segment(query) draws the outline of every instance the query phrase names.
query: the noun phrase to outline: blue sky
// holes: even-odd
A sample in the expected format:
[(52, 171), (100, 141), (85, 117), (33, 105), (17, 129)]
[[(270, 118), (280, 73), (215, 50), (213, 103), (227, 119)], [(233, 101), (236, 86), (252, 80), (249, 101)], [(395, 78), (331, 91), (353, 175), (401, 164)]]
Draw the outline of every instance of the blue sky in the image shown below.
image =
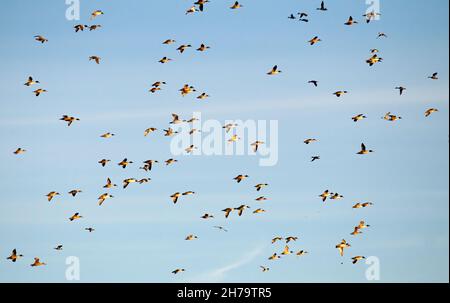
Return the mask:
[[(96, 32), (73, 33), (74, 21), (65, 20), (65, 1), (43, 0), (38, 1), (8, 0), (1, 2), (0, 87), (0, 167), (3, 175), (0, 190), (0, 282), (65, 282), (66, 256), (81, 258), (81, 282), (365, 282), (366, 264), (352, 265), (349, 259), (354, 255), (377, 256), (381, 263), (381, 282), (449, 282), (448, 154), (448, 1), (381, 1), (381, 21), (349, 27), (343, 25), (350, 14), (361, 21), (367, 7), (364, 0), (329, 0), (326, 14), (315, 10), (321, 1), (290, 1), (246, 0), (242, 9), (234, 12), (228, 8), (234, 1), (212, 0), (204, 14), (184, 16), (191, 1), (98, 1), (81, 1), (82, 23), (90, 24), (88, 15), (97, 8), (106, 12), (94, 22), (104, 26)], [(127, 157), (137, 163), (149, 159), (170, 159), (170, 141), (160, 134), (144, 139), (143, 132), (147, 127), (167, 128), (172, 111), (187, 118), (199, 110), (204, 119), (279, 120), (279, 163), (273, 167), (259, 167), (257, 157), (178, 157), (179, 163), (168, 168), (158, 165), (150, 175), (138, 170), (138, 163), (123, 171), (114, 164), (102, 169), (96, 162), (105, 157), (116, 163)], [(266, 258), (283, 249), (282, 245), (272, 246), (269, 240), (276, 236), (300, 236), (293, 249), (306, 249), (311, 253), (303, 258), (290, 257), (271, 264)], [(153, 178), (150, 184), (111, 191), (115, 197), (99, 209), (96, 201), (108, 176), (117, 184), (127, 177)], [(269, 211), (260, 217), (250, 214), (225, 221), (219, 210), (244, 203)], [(181, 98), (177, 90), (187, 82), (213, 96), (207, 102), (197, 102), (194, 97)], [(22, 84), (32, 74), (49, 92), (37, 98)], [(328, 188), (345, 195), (345, 200), (324, 205), (316, 196)], [(174, 50), (181, 43), (197, 46), (204, 42), (213, 48), (202, 55), (190, 49), (181, 56)], [(348, 234), (361, 218), (373, 226), (362, 237), (354, 238)], [(373, 47), (380, 49), (384, 62), (371, 68), (364, 63)], [(174, 206), (168, 197), (175, 192), (191, 190), (199, 193)], [(258, 195), (252, 187), (260, 182), (271, 184), (263, 193), (271, 199), (266, 202), (252, 202)], [(311, 13), (308, 25), (286, 19), (289, 14), (300, 11)], [(334, 247), (344, 237), (353, 245), (343, 259)], [(164, 79), (169, 85), (156, 95), (147, 93), (152, 82)], [(14, 247), (27, 257), (16, 264), (4, 261)], [(405, 118), (394, 125), (379, 119), (389, 110)], [(58, 119), (65, 113), (82, 119), (69, 129)], [(355, 156), (362, 141), (377, 152), (367, 157)], [(368, 201), (375, 203), (375, 207), (354, 212), (352, 204)], [(28, 266), (37, 255), (49, 266), (33, 270)], [(64, 194), (50, 204), (43, 196), (54, 189)], [(252, 177), (238, 186), (231, 179), (242, 172)], [(271, 78), (265, 74), (276, 63), (284, 74)], [(70, 224), (66, 218), (79, 211), (86, 219)], [(350, 118), (362, 112), (370, 118), (355, 125)], [(37, 34), (46, 36), (50, 42), (42, 46), (32, 39)], [(318, 34), (324, 41), (312, 48), (306, 42)], [(84, 190), (75, 200), (64, 193), (75, 188)], [(423, 113), (433, 106), (441, 111), (426, 120)], [(351, 92), (339, 101), (331, 93), (343, 89)], [(317, 136), (319, 143), (305, 147), (303, 139)], [(166, 66), (156, 62), (165, 55), (176, 60)], [(98, 137), (109, 130), (118, 135), (110, 141)], [(218, 219), (206, 222), (198, 218), (207, 211)], [(16, 157), (11, 153), (19, 146), (28, 150), (27, 154)], [(400, 98), (394, 88), (402, 84), (409, 90)], [(189, 270), (176, 278), (169, 272), (179, 267)], [(94, 54), (103, 58), (99, 67), (87, 59)], [(211, 228), (215, 225), (224, 225), (231, 231), (225, 234)], [(176, 47), (160, 44), (169, 37), (177, 40)], [(183, 241), (189, 233), (201, 237), (197, 242)], [(318, 89), (305, 83), (312, 79), (321, 80)], [(310, 156), (320, 154), (323, 160), (310, 164)], [(91, 235), (82, 231), (88, 225), (98, 229)], [(434, 72), (439, 72), (439, 82), (426, 79)], [(272, 271), (263, 275), (258, 266), (267, 265)], [(388, 33), (389, 39), (375, 39), (380, 31)], [(62, 253), (51, 250), (57, 244), (65, 245)]]

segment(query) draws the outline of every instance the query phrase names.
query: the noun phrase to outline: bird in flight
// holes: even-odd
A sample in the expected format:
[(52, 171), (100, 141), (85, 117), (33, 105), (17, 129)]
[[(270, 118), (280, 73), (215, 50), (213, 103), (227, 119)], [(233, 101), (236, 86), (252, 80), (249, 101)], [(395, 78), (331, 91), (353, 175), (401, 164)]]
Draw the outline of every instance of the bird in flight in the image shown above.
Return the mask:
[(80, 190), (73, 190), (67, 193), (71, 195), (74, 197), (78, 196), (76, 195), (83, 192)]
[(341, 256), (344, 256), (344, 251), (346, 248), (350, 248), (352, 246), (348, 243), (347, 243), (345, 239), (343, 240), (337, 245), (336, 246), (337, 250), (338, 249)]
[(361, 146), (361, 151), (360, 151), (356, 154), (362, 155), (366, 155), (370, 153), (374, 153), (374, 151), (372, 150), (367, 150), (367, 149), (364, 143), (362, 143)]
[(89, 59), (89, 61), (95, 61), (96, 64), (100, 64), (101, 58), (98, 56), (90, 56)]
[(359, 114), (359, 115), (352, 117), (352, 119), (355, 123), (362, 120), (367, 118), (368, 117), (363, 114)]
[(356, 256), (352, 258), (352, 263), (355, 264), (356, 264), (360, 261), (364, 259), (366, 259), (366, 257), (362, 256)]
[(22, 148), (18, 148), (17, 150), (13, 152), (15, 155), (19, 155), (25, 153), (26, 151), (26, 150)]
[(102, 194), (98, 199), (99, 206), (102, 206), (103, 204), (107, 199), (113, 198), (115, 197), (107, 193), (104, 194)]
[(40, 258), (34, 258), (34, 263), (30, 265), (32, 266), (30, 267), (38, 267), (47, 265), (46, 263), (40, 262)]
[(439, 110), (435, 108), (431, 108), (429, 109), (425, 112), (425, 116), (428, 117), (432, 115), (434, 113), (439, 112)]
[(240, 183), (244, 180), (250, 177), (247, 175), (239, 175), (235, 177), (234, 180), (238, 182), (236, 183)]
[(32, 92), (34, 93), (36, 97), (39, 97), (42, 93), (46, 93), (48, 91), (44, 89), (39, 88), (41, 89), (38, 89)]
[(322, 158), (319, 156), (312, 156), (311, 158), (311, 162), (314, 162), (319, 160)]
[(68, 123), (68, 127), (69, 127), (74, 123), (72, 122), (79, 121), (81, 120), (78, 118), (72, 117), (67, 115), (63, 115), (63, 117), (59, 120), (64, 121)]
[(277, 68), (279, 67), (276, 65), (266, 74), (269, 75), (277, 75), (281, 73), (283, 72)]
[(237, 1), (229, 8), (234, 9), (238, 9), (244, 7), (243, 5), (242, 5)]
[(43, 44), (49, 42), (47, 41), (49, 40), (44, 37), (40, 35), (36, 35), (38, 36), (34, 36), (35, 40)]
[(39, 81), (32, 79), (34, 78), (30, 76), (27, 80), (27, 81), (24, 85), (29, 87), (40, 83)]
[(323, 41), (317, 36), (315, 36), (315, 37), (308, 41), (308, 44), (309, 42), (311, 46), (316, 45), (314, 44), (318, 44), (316, 43)]
[(78, 220), (84, 217), (82, 216), (78, 213), (76, 213), (71, 217), (68, 219), (72, 222), (76, 220)]
[(348, 20), (345, 24), (346, 25), (351, 26), (355, 24), (358, 24), (358, 22), (354, 20), (352, 16), (350, 16)]
[(14, 264), (15, 263), (19, 260), (19, 258), (25, 257), (21, 254), (18, 254), (16, 249), (14, 249), (11, 254), (7, 259), (7, 260), (11, 260)]
[(101, 10), (95, 10), (95, 11), (91, 13), (90, 21), (91, 20), (92, 20), (98, 17), (99, 16), (104, 15), (104, 12)]
[(51, 202), (53, 198), (60, 195), (60, 193), (53, 191), (49, 193), (45, 196), (47, 197), (49, 202)]
[(328, 8), (326, 8), (325, 3), (326, 2), (322, 1), (320, 7), (316, 9), (318, 10), (321, 11), (328, 11)]
[(438, 80), (439, 79), (438, 75), (440, 75), (436, 72), (437, 73), (433, 73), (433, 75), (428, 77), (429, 79), (434, 80)]
[(406, 89), (406, 88), (402, 86), (399, 86), (394, 89), (399, 90), (400, 95), (404, 95), (403, 94)]
[(314, 80), (307, 81), (309, 82), (307, 83), (312, 84), (316, 87), (318, 87), (318, 81)]

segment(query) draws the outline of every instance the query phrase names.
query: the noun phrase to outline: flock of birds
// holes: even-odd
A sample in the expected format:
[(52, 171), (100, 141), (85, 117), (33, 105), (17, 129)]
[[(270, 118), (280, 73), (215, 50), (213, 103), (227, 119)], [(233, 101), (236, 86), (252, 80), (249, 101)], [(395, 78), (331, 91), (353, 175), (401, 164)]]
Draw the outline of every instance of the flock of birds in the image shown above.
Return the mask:
[[(267, 259), (273, 261), (289, 255), (305, 256), (309, 252), (303, 249), (295, 252), (290, 248), (291, 243), (297, 242), (300, 238), (296, 236), (279, 237), (272, 238), (272, 244), (283, 241), (284, 247), (281, 253), (275, 252)], [(182, 119), (176, 114), (172, 114), (172, 119), (168, 128), (163, 130), (164, 136), (170, 137), (179, 134), (169, 126), (177, 124), (195, 122), (194, 118), (187, 120)], [(227, 219), (235, 213), (240, 217), (252, 207), (245, 205), (241, 205), (237, 207), (229, 207), (222, 210), (223, 214)], [(186, 15), (204, 12), (209, 0), (198, 0), (186, 11)], [(319, 197), (324, 203), (328, 200), (334, 201), (344, 199), (344, 196), (339, 193), (326, 190)], [(181, 199), (196, 195), (194, 191), (176, 192), (169, 197), (174, 204), (179, 203)], [(379, 49), (370, 50), (371, 56), (366, 62), (370, 67), (383, 62), (383, 58), (379, 57)], [(232, 133), (228, 142), (231, 144), (242, 139), (231, 132), (239, 126), (235, 124), (228, 124), (223, 126), (227, 133)], [(123, 190), (131, 184), (144, 184), (150, 182), (150, 178), (140, 179), (131, 178), (123, 180)], [(362, 219), (353, 229), (350, 235), (357, 236), (361, 234), (363, 230), (371, 227)], [(87, 30), (94, 31), (101, 28), (100, 24), (88, 25), (79, 24), (74, 27), (76, 33)], [(352, 245), (344, 239), (335, 245), (340, 256), (344, 256), (346, 251)], [(303, 22), (309, 22), (310, 14), (300, 11), (297, 15), (292, 14), (287, 18)], [(179, 91), (183, 97), (196, 92), (196, 88), (186, 83)], [(144, 160), (141, 169), (147, 172), (152, 171), (153, 166), (160, 162), (156, 160)], [(155, 94), (161, 90), (167, 82), (161, 81), (154, 82), (148, 92)], [(60, 120), (67, 123), (69, 127), (81, 119), (65, 114)], [(101, 207), (107, 200), (115, 197), (108, 192), (98, 196), (98, 203)], [(388, 112), (382, 119), (393, 123), (403, 118)], [(371, 12), (363, 15), (366, 23), (370, 23), (380, 15), (376, 12)], [(362, 156), (371, 154), (375, 151), (367, 148), (363, 142), (357, 154)], [(22, 256), (15, 248), (7, 259), (16, 263)], [(374, 206), (372, 202), (356, 203), (352, 209), (361, 209)], [(270, 76), (277, 76), (283, 72), (276, 65), (266, 73)], [(105, 192), (118, 186), (108, 177), (104, 187)], [(41, 83), (30, 76), (24, 84), (28, 87), (36, 86)], [(261, 183), (253, 186), (258, 194), (270, 185), (268, 183)], [(126, 158), (116, 164), (125, 169), (134, 162)], [(250, 176), (242, 173), (233, 179), (238, 183), (245, 182)], [(62, 194), (56, 191), (51, 191), (46, 196), (49, 202)], [(350, 118), (356, 123), (368, 118), (363, 113)], [(176, 49), (182, 54), (193, 46), (189, 44), (183, 44)], [(352, 26), (359, 23), (351, 15), (343, 25)], [(47, 265), (36, 256), (31, 266), (36, 267)], [(103, 15), (104, 11), (96, 10), (91, 14), (91, 21)], [(71, 222), (84, 218), (80, 213), (76, 213), (67, 219)], [(37, 42), (44, 44), (50, 41), (43, 36), (39, 35), (34, 37)], [(250, 145), (256, 153), (259, 147), (265, 143), (261, 141), (256, 141)], [(143, 132), (146, 137), (159, 130), (154, 127), (150, 127)], [(312, 46), (322, 41), (318, 35), (307, 42)], [(39, 88), (32, 92), (38, 97), (47, 92), (47, 89)], [(338, 98), (344, 97), (349, 91), (343, 90), (332, 93)], [(354, 265), (367, 257), (358, 255), (351, 258)], [(201, 44), (196, 50), (203, 53), (211, 48), (205, 44)], [(439, 111), (435, 108), (431, 108), (425, 111), (426, 118)], [(191, 234), (186, 237), (185, 241), (194, 241), (199, 239), (198, 235)], [(92, 55), (89, 60), (101, 65), (101, 57)], [(103, 139), (111, 139), (116, 135), (109, 132), (99, 136)], [(229, 8), (236, 10), (245, 7), (237, 1)], [(315, 137), (304, 140), (305, 145), (313, 144), (318, 141)], [(317, 9), (321, 12), (328, 12), (326, 5), (323, 1)], [(83, 192), (79, 189), (75, 189), (67, 193), (74, 197)], [(158, 63), (166, 64), (174, 60), (164, 56)], [(177, 159), (168, 159), (163, 163), (167, 166), (177, 163)], [(406, 87), (399, 86), (395, 88), (401, 96), (405, 93)], [(98, 162), (102, 167), (109, 165), (111, 160), (103, 159)], [(205, 220), (214, 218), (213, 214), (206, 213), (200, 217)], [(210, 97), (206, 92), (202, 92), (197, 98), (203, 100)], [(163, 40), (163, 45), (170, 45), (177, 42), (172, 39)], [(254, 199), (259, 202), (268, 200), (267, 196), (262, 195)], [(192, 145), (186, 148), (187, 155), (191, 153), (197, 148)], [(252, 214), (261, 214), (267, 212), (262, 208), (257, 208)], [(307, 82), (315, 87), (319, 86), (319, 80), (311, 80)], [(19, 148), (13, 154), (18, 155), (24, 154), (27, 150)], [(214, 228), (224, 232), (229, 232), (224, 226), (214, 226)], [(434, 73), (427, 78), (438, 81), (438, 73)], [(177, 274), (187, 271), (181, 267), (171, 273)], [(311, 162), (320, 161), (320, 155), (312, 156)], [(266, 266), (261, 266), (262, 272), (267, 272), (271, 269)], [(379, 33), (377, 38), (387, 38), (386, 33)], [(91, 233), (95, 231), (94, 227), (89, 227), (84, 230)], [(58, 245), (54, 249), (59, 251), (63, 249), (63, 245)], [(192, 129), (189, 134), (192, 135), (199, 130)]]

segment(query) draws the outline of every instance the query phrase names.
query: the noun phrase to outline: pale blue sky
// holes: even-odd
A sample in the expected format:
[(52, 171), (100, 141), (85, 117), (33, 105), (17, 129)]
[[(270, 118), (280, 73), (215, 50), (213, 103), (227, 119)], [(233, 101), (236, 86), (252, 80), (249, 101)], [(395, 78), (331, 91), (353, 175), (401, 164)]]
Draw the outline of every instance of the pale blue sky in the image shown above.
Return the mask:
[[(106, 13), (95, 21), (104, 27), (96, 32), (73, 33), (74, 22), (65, 20), (66, 5), (64, 0), (4, 0), (0, 5), (0, 103), (0, 170), (0, 282), (65, 282), (66, 256), (80, 257), (82, 282), (365, 282), (365, 263), (354, 266), (348, 261), (355, 255), (377, 256), (381, 262), (381, 282), (449, 282), (449, 258), (448, 65), (448, 1), (381, 1), (382, 20), (349, 28), (343, 25), (350, 14), (361, 21), (366, 9), (364, 0), (329, 0), (326, 14), (315, 11), (321, 1), (290, 1), (244, 0), (244, 8), (234, 12), (228, 8), (234, 1), (213, 0), (203, 14), (184, 16), (192, 1), (177, 0), (82, 1), (82, 23), (89, 24), (89, 13), (98, 8)], [(99, 209), (96, 201), (108, 176), (117, 184), (127, 177), (146, 178), (136, 163), (124, 171), (115, 164), (103, 169), (96, 162), (105, 157), (116, 163), (126, 157), (138, 163), (148, 159), (170, 159), (169, 140), (160, 134), (144, 139), (142, 131), (151, 126), (166, 128), (172, 111), (189, 118), (194, 111), (201, 111), (204, 119), (263, 119), (280, 121), (279, 162), (275, 167), (259, 167), (256, 157), (179, 157), (180, 163), (168, 168), (158, 165), (150, 175), (150, 184), (111, 191), (115, 197)], [(271, 247), (270, 240), (278, 236), (298, 235), (301, 239), (291, 248), (308, 250), (311, 254), (301, 259), (291, 256), (273, 264), (266, 259), (284, 246)], [(220, 210), (245, 203), (268, 210), (261, 216), (248, 215), (224, 221)], [(196, 46), (204, 42), (213, 48), (203, 55), (191, 50), (180, 56), (173, 47), (160, 45), (168, 38)], [(202, 104), (190, 97), (182, 99), (176, 91), (187, 82), (213, 97)], [(38, 99), (22, 84), (32, 74), (49, 92)], [(345, 195), (345, 200), (325, 205), (316, 196), (328, 188)], [(68, 192), (76, 187), (85, 191), (75, 199), (65, 194), (50, 205), (43, 196), (50, 191)], [(364, 62), (372, 48), (380, 49), (384, 62), (370, 69)], [(174, 206), (168, 197), (175, 192), (193, 190), (199, 194)], [(348, 235), (361, 218), (373, 227), (358, 239)], [(271, 184), (264, 192), (271, 200), (263, 203), (251, 201), (259, 196), (252, 187), (259, 182)], [(334, 246), (344, 237), (353, 245), (344, 259), (340, 258)], [(287, 20), (287, 15), (301, 11), (310, 12), (310, 24)], [(158, 80), (168, 81), (167, 87), (155, 96), (148, 93), (149, 85)], [(363, 159), (355, 155), (362, 141), (377, 152)], [(14, 265), (5, 260), (14, 247), (27, 257)], [(65, 113), (82, 119), (69, 129), (58, 120)], [(388, 110), (405, 118), (394, 125), (380, 119)], [(376, 204), (374, 208), (355, 211), (350, 206), (368, 200)], [(285, 73), (272, 79), (265, 74), (276, 63)], [(32, 270), (29, 265), (37, 255), (50, 265)], [(252, 177), (238, 187), (231, 179), (242, 172)], [(349, 118), (356, 114), (365, 113), (370, 118), (356, 125)], [(86, 219), (70, 224), (66, 219), (78, 210)], [(340, 101), (330, 94), (342, 88), (351, 92)], [(37, 33), (46, 36), (50, 42), (43, 46), (32, 40)], [(318, 34), (324, 41), (312, 48), (305, 42)], [(118, 135), (106, 143), (98, 137), (108, 130)], [(422, 114), (433, 106), (441, 111), (426, 120)], [(165, 67), (156, 62), (166, 55), (176, 60)], [(104, 58), (100, 67), (87, 60), (92, 54)], [(12, 153), (19, 145), (30, 152), (17, 158)], [(219, 218), (205, 222), (198, 218), (207, 211)], [(314, 136), (321, 142), (307, 147), (301, 141)], [(189, 270), (176, 278), (170, 272), (179, 266)], [(394, 88), (401, 84), (409, 89), (402, 98)], [(194, 232), (201, 240), (186, 243), (185, 236)], [(226, 225), (230, 233), (215, 231), (213, 225)], [(321, 81), (319, 89), (305, 83), (313, 78)], [(322, 160), (311, 165), (310, 155), (321, 154)], [(271, 266), (271, 273), (261, 274), (259, 265)], [(440, 72), (439, 82), (426, 79), (434, 72)], [(82, 231), (88, 225), (98, 229), (93, 235)], [(387, 32), (389, 39), (375, 39), (379, 31)], [(59, 253), (51, 249), (61, 243), (66, 249)]]

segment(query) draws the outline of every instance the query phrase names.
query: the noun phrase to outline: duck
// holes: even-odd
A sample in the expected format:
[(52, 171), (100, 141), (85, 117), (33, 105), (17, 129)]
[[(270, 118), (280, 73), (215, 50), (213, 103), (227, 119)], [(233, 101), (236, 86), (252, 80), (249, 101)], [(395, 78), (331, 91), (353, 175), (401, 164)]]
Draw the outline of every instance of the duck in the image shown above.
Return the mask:
[(103, 159), (98, 162), (98, 163), (102, 165), (102, 167), (105, 167), (110, 161), (111, 163), (111, 160)]
[(155, 94), (157, 92), (163, 90), (159, 87), (151, 87), (153, 88), (149, 89), (149, 92)]
[(316, 43), (323, 41), (317, 36), (315, 36), (315, 37), (308, 41), (308, 44), (309, 42), (311, 46), (316, 45), (314, 44), (318, 44)]
[(27, 152), (28, 151), (22, 148), (16, 148), (18, 149), (13, 152), (16, 156), (17, 155), (23, 154)]
[(179, 192), (178, 192), (170, 196), (170, 197), (172, 200), (174, 204), (178, 204), (177, 203), (182, 194)]
[(270, 268), (264, 266), (260, 266), (261, 269), (263, 273), (269, 272), (270, 270)]
[(47, 41), (49, 40), (44, 37), (40, 35), (36, 35), (35, 37), (34, 35), (35, 40), (43, 44), (49, 42)]
[(84, 31), (84, 30), (87, 26), (88, 25), (79, 24), (74, 26), (75, 32)]
[(207, 213), (205, 214), (200, 218), (207, 220), (208, 219), (213, 219), (214, 217), (214, 216)]
[(366, 17), (366, 23), (369, 23), (374, 20), (379, 16), (381, 16), (381, 14), (374, 11), (372, 11), (368, 13), (363, 15), (363, 17)]
[(138, 183), (139, 181), (137, 179), (133, 178), (128, 178), (130, 179), (125, 179), (123, 182), (123, 189), (126, 189), (130, 184), (134, 183)]
[(230, 214), (232, 213), (234, 209), (232, 208), (227, 208), (221, 211), (225, 213), (225, 218), (229, 218)]
[(149, 178), (144, 178), (139, 180), (138, 179), (138, 183), (142, 185), (142, 184), (147, 183), (148, 183), (152, 180)]
[(279, 67), (276, 65), (266, 74), (271, 76), (276, 75), (277, 75), (283, 72), (277, 68)]
[(356, 227), (355, 226), (353, 233), (352, 231), (351, 235), (355, 236), (359, 234), (363, 234), (362, 233), (360, 230), (360, 228)]
[(93, 25), (89, 26), (89, 31), (94, 31), (102, 27), (102, 25)]
[(173, 61), (173, 60), (167, 57), (163, 57), (162, 59), (158, 61), (159, 63), (164, 64), (171, 62), (169, 61)]
[(380, 57), (376, 54), (374, 55), (370, 58), (367, 60), (366, 61), (367, 64), (369, 64), (369, 66), (373, 66), (375, 64), (383, 61), (383, 58)]
[(337, 246), (336, 244), (336, 248), (338, 249), (341, 256), (344, 256), (344, 251), (346, 248), (350, 248), (352, 246), (349, 243), (348, 244), (344, 238)]
[(100, 136), (102, 138), (108, 139), (113, 137), (116, 135), (114, 134), (109, 132), (107, 133), (106, 133)]
[(260, 209), (256, 209), (253, 213), (254, 214), (259, 214), (266, 213), (266, 210), (259, 208)]
[(54, 250), (61, 251), (63, 250), (63, 245), (59, 245), (55, 247)]
[(49, 193), (45, 196), (47, 197), (49, 202), (51, 202), (53, 198), (60, 195), (60, 193), (53, 191)]
[(93, 228), (85, 228), (85, 231), (89, 231), (87, 232), (92, 233), (96, 230)]
[(96, 64), (100, 64), (101, 58), (98, 56), (90, 56), (89, 59), (89, 61), (95, 61)]
[(312, 156), (311, 158), (311, 162), (314, 162), (322, 159), (321, 158), (320, 156)]
[(197, 0), (194, 4), (199, 6), (199, 11), (203, 12), (204, 10), (204, 6), (205, 4), (211, 2), (208, 0)]
[(211, 48), (211, 47), (204, 44), (201, 44), (199, 48), (196, 50), (200, 52), (205, 52), (207, 50)]
[(40, 82), (36, 80), (34, 80), (32, 76), (29, 76), (25, 84), (24, 85), (29, 87), (35, 85), (35, 84), (39, 84)]
[(309, 145), (313, 143), (318, 142), (318, 140), (313, 138), (309, 139), (306, 139), (304, 142), (304, 144)]
[(332, 197), (335, 194), (333, 193), (332, 193), (328, 190), (324, 191), (319, 197), (323, 199), (322, 200), (324, 203), (327, 199), (328, 198)]
[(68, 219), (72, 222), (79, 219), (83, 218), (83, 216), (82, 216), (78, 213), (76, 213), (71, 217)]
[(146, 137), (150, 134), (157, 131), (159, 129), (152, 127), (151, 128), (147, 128), (144, 132), (144, 136)]
[(182, 45), (177, 48), (177, 52), (178, 50), (181, 54), (185, 52), (184, 51), (188, 48), (190, 48), (193, 46), (189, 44), (190, 45)]
[(328, 10), (325, 5), (325, 2), (323, 1), (322, 0), (321, 5), (318, 9), (317, 7), (317, 10), (322, 11), (328, 11)]
[(295, 254), (300, 257), (305, 255), (309, 253), (308, 252), (304, 250), (301, 250)]
[(182, 96), (184, 97), (189, 94), (193, 92), (196, 92), (196, 89), (192, 86), (188, 85), (190, 84), (186, 84), (178, 91), (180, 91)]
[(191, 7), (186, 11), (185, 15), (186, 13), (186, 15), (196, 13), (198, 11), (196, 6), (195, 5)]
[(307, 84), (312, 84), (316, 87), (318, 87), (318, 83), (320, 83), (316, 80), (311, 80), (307, 82), (309, 83)]
[(339, 98), (344, 95), (349, 93), (347, 92), (349, 91), (338, 91), (332, 94)]
[(226, 133), (230, 133), (229, 132), (239, 126), (238, 125), (238, 124), (233, 123), (229, 123), (229, 124), (224, 125), (222, 128), (226, 130)]
[(277, 253), (274, 253), (270, 258), (269, 256), (269, 260), (277, 260), (281, 258)]
[(406, 88), (402, 86), (399, 86), (394, 89), (399, 90), (400, 95), (404, 95), (403, 94), (406, 89)]
[(64, 115), (60, 120), (60, 121), (64, 121), (68, 123), (68, 127), (69, 127), (76, 121), (80, 121), (80, 119), (78, 118), (73, 117), (66, 115)]
[(181, 194), (184, 196), (189, 196), (194, 195), (197, 193), (193, 191), (188, 191)]
[(233, 135), (228, 141), (228, 143), (234, 143), (240, 140), (241, 138), (237, 135)]
[(169, 159), (165, 161), (166, 166), (168, 166), (178, 162), (178, 160), (173, 159)]
[(215, 229), (221, 230), (225, 232), (227, 232), (229, 231), (225, 228), (221, 226), (214, 226)]
[(82, 190), (73, 190), (67, 193), (71, 195), (74, 197), (75, 197), (80, 193), (82, 193)]
[(146, 164), (148, 170), (151, 171), (153, 167), (153, 165), (159, 163), (159, 161), (155, 160), (147, 160), (142, 163)]
[(240, 183), (244, 180), (250, 177), (247, 175), (239, 175), (235, 177), (234, 180), (238, 182), (236, 183)]
[(250, 207), (246, 205), (243, 205), (239, 206), (240, 207), (233, 209), (237, 211), (238, 211), (238, 215), (241, 216), (242, 216), (245, 209), (250, 209)]
[(362, 155), (366, 155), (370, 153), (374, 153), (374, 150), (367, 150), (367, 149), (364, 143), (362, 143), (361, 146), (361, 151), (360, 151), (356, 154)]
[(285, 239), (287, 244), (291, 242), (296, 242), (298, 239), (298, 237), (294, 237), (290, 236), (291, 237), (288, 237)]
[(101, 10), (95, 10), (95, 11), (91, 13), (91, 17), (90, 19), (92, 20), (99, 16), (104, 15), (104, 12)]
[(101, 205), (108, 199), (113, 198), (115, 197), (107, 193), (104, 194), (102, 194), (98, 199), (99, 206), (103, 206)]
[(258, 150), (260, 146), (265, 144), (265, 142), (261, 141), (255, 141), (255, 142), (251, 144), (251, 148), (252, 146), (255, 153), (258, 151)]
[(238, 9), (243, 7), (243, 5), (242, 5), (237, 1), (229, 8), (236, 10), (234, 9)]
[(356, 256), (352, 258), (352, 263), (355, 264), (356, 264), (360, 261), (366, 259), (366, 257), (362, 256)]
[(186, 121), (187, 120), (182, 120), (180, 119), (178, 114), (172, 114), (172, 120), (169, 124), (175, 125), (178, 124), (185, 123)]
[(260, 191), (265, 187), (269, 186), (270, 185), (266, 183), (264, 184), (257, 184), (255, 187), (258, 192)]
[(185, 239), (187, 241), (191, 241), (196, 240), (199, 238), (197, 236), (193, 235), (188, 235)]
[(120, 166), (124, 169), (129, 165), (134, 163), (132, 161), (128, 161), (128, 159), (126, 158), (123, 160), (119, 163), (118, 162), (118, 166)]
[(176, 40), (170, 39), (168, 39), (163, 42), (164, 45), (168, 45), (176, 43)]
[(336, 193), (329, 198), (332, 200), (339, 200), (344, 199), (344, 196), (341, 195), (337, 193)]
[(358, 22), (354, 20), (352, 16), (350, 16), (348, 20), (345, 24), (345, 25), (350, 26), (355, 25), (353, 24), (358, 24)]
[(365, 221), (360, 221), (359, 226), (358, 224), (358, 229), (366, 229), (370, 227), (370, 225), (366, 224)]
[(106, 181), (106, 185), (102, 187), (105, 188), (110, 188), (117, 187), (117, 184), (113, 184), (113, 183), (109, 177)]
[(197, 97), (197, 99), (202, 100), (204, 100), (210, 98), (210, 94), (209, 96), (207, 93), (203, 93)]
[(368, 117), (363, 114), (358, 114), (360, 115), (357, 115), (353, 117), (352, 118), (352, 119), (355, 123), (364, 119), (368, 119), (366, 118)]
[(174, 136), (174, 135), (179, 133), (178, 131), (174, 131), (172, 128), (168, 128), (167, 130), (165, 129), (163, 130), (165, 134), (163, 135), (166, 137), (170, 137)]
[(43, 93), (49, 92), (45, 89), (40, 89), (42, 88), (38, 89), (32, 92), (34, 93), (36, 97), (38, 97)]
[(377, 36), (377, 38), (387, 38), (388, 37), (385, 33), (381, 32), (379, 32)]
[(283, 241), (285, 239), (282, 237), (276, 237), (272, 239), (272, 244), (274, 244), (279, 241)]
[(264, 196), (261, 196), (257, 198), (256, 197), (255, 201), (266, 201), (269, 199)]
[(184, 269), (175, 269), (177, 270), (171, 271), (173, 272), (171, 273), (176, 275), (187, 271)]
[(7, 260), (11, 260), (14, 264), (15, 263), (21, 258), (24, 257), (22, 254), (18, 254), (16, 249), (14, 249), (11, 254), (7, 259)]
[(396, 115), (392, 115), (391, 112), (387, 112), (389, 113), (386, 113), (384, 117), (381, 118), (387, 121), (394, 122), (402, 119), (402, 117)]
[(47, 265), (46, 263), (40, 262), (40, 258), (36, 258), (38, 257), (34, 258), (34, 263), (30, 265), (32, 266), (30, 267), (38, 267)]
[(289, 246), (285, 246), (285, 248), (281, 254), (282, 255), (289, 255), (294, 253), (294, 252), (290, 250)]
[(432, 76), (427, 77), (432, 80), (439, 80), (438, 74), (439, 75), (436, 71), (436, 73), (433, 73)]
[(434, 113), (439, 112), (439, 110), (435, 108), (430, 108), (432, 109), (428, 109), (425, 113), (425, 117), (429, 117), (430, 116)]

